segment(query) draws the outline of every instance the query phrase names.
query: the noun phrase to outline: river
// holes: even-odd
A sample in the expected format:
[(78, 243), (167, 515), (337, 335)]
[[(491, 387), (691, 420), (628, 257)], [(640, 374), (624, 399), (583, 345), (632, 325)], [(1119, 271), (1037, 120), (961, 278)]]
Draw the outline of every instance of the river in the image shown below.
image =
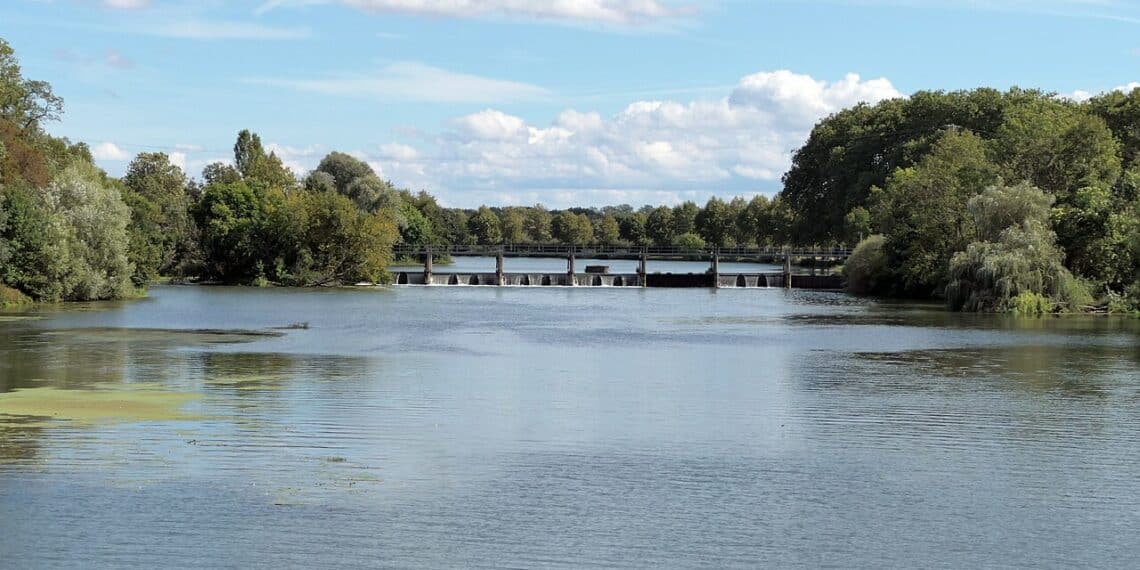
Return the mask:
[(1081, 317), (1035, 319), (949, 314), (937, 306), (873, 302), (833, 293), (780, 290), (415, 287), (313, 290), (162, 286), (140, 301), (44, 308), (37, 319), (0, 317), (0, 568), (739, 567), (1134, 567), (1140, 547), (1140, 330), (1137, 320)]

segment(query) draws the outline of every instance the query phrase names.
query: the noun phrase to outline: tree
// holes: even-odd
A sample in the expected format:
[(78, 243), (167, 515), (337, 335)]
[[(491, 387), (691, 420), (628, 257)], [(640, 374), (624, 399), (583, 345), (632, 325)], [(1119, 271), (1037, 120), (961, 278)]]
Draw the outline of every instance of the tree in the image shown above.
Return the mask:
[(1053, 198), (1026, 183), (1012, 187), (994, 187), (969, 201), (969, 210), (983, 238), (954, 255), (950, 265), (952, 280), (947, 289), (947, 299), (954, 310), (1005, 312), (1049, 312), (1055, 307), (1070, 309), (1089, 302), (1089, 295), (1061, 263), (1063, 254), (1056, 244), (1055, 235), (1048, 228), (1049, 207)]
[(89, 163), (80, 162), (67, 166), (44, 192), (45, 208), (66, 224), (67, 248), (70, 261), (62, 299), (67, 300), (94, 300), (120, 298), (130, 294), (133, 270), (128, 258), (128, 226), (130, 222), (130, 211), (115, 188), (103, 182), (103, 173)]
[(325, 156), (320, 162), (315, 171), (326, 173), (332, 176), (337, 190), (343, 194), (349, 195), (348, 189), (349, 185), (359, 178), (371, 176), (376, 177), (375, 173), (367, 163), (345, 153), (334, 151)]
[(647, 218), (645, 214), (638, 212), (630, 214), (623, 218), (620, 223), (621, 231), (621, 238), (635, 245), (645, 245), (648, 241), (645, 227)]
[(530, 241), (537, 243), (544, 243), (549, 242), (552, 238), (551, 231), (551, 216), (547, 209), (541, 204), (537, 204), (527, 210), (524, 225), (526, 233)]
[(905, 99), (891, 99), (875, 105), (863, 104), (835, 113), (817, 124), (805, 144), (794, 153), (792, 166), (784, 177), (784, 189), (781, 195), (795, 221), (788, 238), (799, 243), (822, 243), (842, 238), (844, 216), (856, 207), (866, 206), (873, 187), (884, 187), (889, 177), (898, 169), (912, 166), (924, 157), (949, 126), (977, 133), (994, 133), (1000, 125), (1006, 108), (1022, 100), (1047, 99), (1050, 95), (1037, 91), (1011, 90), (1004, 93), (991, 89), (978, 89), (971, 91), (943, 92), (920, 91)]
[(645, 225), (645, 230), (647, 235), (655, 245), (665, 247), (672, 245), (675, 235), (673, 220), (673, 211), (669, 208), (665, 206), (659, 206), (651, 211), (648, 215)]
[(889, 283), (890, 273), (888, 269), (888, 261), (885, 249), (885, 237), (881, 235), (873, 235), (859, 242), (843, 267), (843, 275), (846, 281), (847, 290), (853, 294), (860, 295), (879, 294), (889, 290)]
[(366, 175), (353, 180), (341, 193), (352, 200), (361, 209), (367, 211), (376, 211), (384, 208), (396, 214), (400, 210), (401, 198), (392, 184), (374, 175)]
[(620, 226), (616, 218), (612, 215), (606, 214), (599, 223), (596, 231), (593, 232), (599, 242), (606, 245), (615, 245), (621, 238)]
[(21, 182), (2, 186), (3, 201), (2, 205), (7, 222), (0, 235), (0, 242), (6, 242), (7, 263), (0, 264), (0, 282), (19, 290), (36, 300), (49, 301), (62, 301), (71, 288), (69, 232), (66, 221), (57, 213), (46, 208), (40, 193)]
[(848, 243), (859, 243), (873, 232), (873, 225), (871, 213), (865, 208), (861, 206), (857, 206), (848, 213), (844, 218), (845, 230), (845, 241)]
[(714, 196), (708, 200), (705, 206), (696, 216), (696, 231), (708, 245), (715, 247), (722, 247), (726, 245), (730, 235), (734, 230), (735, 218), (725, 202)]
[(771, 217), (772, 206), (770, 201), (765, 195), (757, 195), (752, 198), (741, 212), (737, 216), (738, 233), (745, 237), (744, 242), (753, 241), (759, 246), (771, 245), (772, 240)]
[(676, 206), (672, 210), (672, 216), (671, 218), (672, 230), (674, 236), (696, 231), (696, 219), (701, 209), (693, 201), (686, 201), (681, 204)]
[(504, 208), (500, 213), (500, 226), (502, 234), (502, 242), (510, 244), (527, 242), (527, 236), (525, 228), (526, 220), (524, 213), (518, 208)]
[(1059, 204), (1064, 204), (1078, 189), (1088, 186), (1112, 187), (1120, 176), (1121, 168), (1118, 143), (1103, 120), (1090, 114), (1076, 104), (1049, 98), (1035, 98), (1008, 107), (993, 144), (994, 158), (1003, 168), (1004, 179), (1012, 181), (1026, 181), (1055, 196)]
[(193, 223), (189, 215), (190, 197), (188, 192), (189, 182), (181, 168), (171, 163), (168, 156), (162, 153), (141, 153), (132, 161), (122, 181), (125, 188), (124, 199), (131, 205), (132, 217), (130, 226), (132, 259), (136, 269), (135, 279), (136, 285), (143, 285), (161, 274), (173, 272), (179, 263), (193, 256), (196, 245)]
[(265, 158), (265, 153), (259, 136), (246, 129), (239, 132), (238, 136), (233, 149), (234, 157), (234, 166), (241, 175), (246, 178), (250, 177), (257, 163)]
[(583, 214), (576, 214), (572, 211), (564, 210), (555, 217), (552, 224), (554, 238), (563, 243), (571, 245), (584, 245), (593, 242), (593, 227), (588, 217)]
[[(425, 245), (434, 243), (435, 239), (433, 228), (429, 219), (420, 212), (412, 202), (406, 201), (401, 204), (398, 229), (401, 242), (407, 244)], [(397, 221), (388, 216), (390, 221)]]
[(202, 175), (205, 185), (223, 185), (236, 183), (242, 180), (241, 174), (237, 169), (230, 165), (219, 162), (209, 163), (203, 170)]
[(361, 282), (375, 283), (388, 281), (387, 267), (391, 256), (391, 247), (399, 235), (395, 224), (385, 212), (363, 212), (348, 198), (337, 193), (303, 191), (290, 194), (284, 203), (285, 216), (273, 218), (284, 227), (278, 232), (290, 236), (285, 248), (278, 251), (274, 262), (276, 279), (286, 284), (302, 286), (351, 284)]
[(685, 250), (703, 250), (706, 246), (706, 242), (701, 236), (695, 233), (689, 232), (680, 235), (676, 237), (672, 245)]
[(929, 297), (943, 291), (949, 279), (949, 261), (955, 252), (963, 250), (974, 239), (975, 233), (965, 205), (971, 198), (998, 181), (997, 168), (987, 160), (984, 141), (971, 133), (949, 129), (917, 166), (898, 170), (891, 176), (885, 188), (874, 192), (876, 226), (886, 235), (885, 247), (889, 266), (896, 278), (894, 293), (905, 296)]
[(480, 207), (468, 220), (468, 230), (478, 244), (487, 245), (501, 244), (502, 236), (499, 219), (490, 208), (484, 205)]
[(62, 99), (54, 94), (49, 84), (43, 81), (26, 79), (22, 75), (21, 68), (13, 50), (6, 40), (0, 39), (0, 118), (9, 121), (23, 131), (30, 132), (38, 130), (42, 123), (57, 120), (62, 113), (63, 105)]

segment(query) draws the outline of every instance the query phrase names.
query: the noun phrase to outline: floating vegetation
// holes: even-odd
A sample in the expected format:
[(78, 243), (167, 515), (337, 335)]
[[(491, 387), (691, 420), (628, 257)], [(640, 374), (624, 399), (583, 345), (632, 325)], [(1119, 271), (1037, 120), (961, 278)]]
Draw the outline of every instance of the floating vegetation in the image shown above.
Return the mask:
[(195, 344), (199, 345), (240, 343), (284, 336), (283, 332), (268, 330), (219, 329), (184, 329), (126, 328), (99, 327), (99, 328), (56, 329), (45, 334), (66, 335), (70, 338), (83, 341), (100, 342)]
[(174, 392), (156, 389), (131, 386), (104, 386), (93, 390), (76, 390), (47, 387), (23, 389), (0, 394), (0, 421), (17, 421), (28, 418), (39, 418), (89, 424), (155, 421), (176, 421), (198, 419), (196, 415), (183, 411), (182, 406), (199, 398), (196, 394)]
[(206, 379), (206, 383), (211, 386), (232, 388), (238, 390), (259, 390), (280, 388), (283, 383), (288, 380), (289, 375), (284, 373), (268, 373), (250, 372), (248, 373), (239, 373), (212, 375)]
[(286, 326), (276, 327), (272, 330), (306, 330), (310, 328), (310, 324), (307, 322), (295, 322)]

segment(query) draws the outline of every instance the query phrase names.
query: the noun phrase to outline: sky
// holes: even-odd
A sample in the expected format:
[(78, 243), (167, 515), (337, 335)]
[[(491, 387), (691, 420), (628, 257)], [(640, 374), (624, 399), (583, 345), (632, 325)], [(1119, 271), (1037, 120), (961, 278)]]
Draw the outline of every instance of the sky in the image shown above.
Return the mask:
[(333, 149), (356, 155), (398, 186), (432, 192), (447, 206), (544, 204), (550, 207), (659, 203), (778, 192), (793, 153), (819, 119), (848, 106), (935, 89), (1035, 87), (1078, 99), (1140, 84), (1140, 0), (23, 0), (0, 1), (0, 35), (14, 46), (27, 77), (49, 81), (65, 101), (65, 115), (50, 131), (90, 145), (101, 168), (120, 176), (139, 152), (164, 152), (195, 177), (208, 162), (230, 161), (237, 132), (248, 127), (302, 177)]

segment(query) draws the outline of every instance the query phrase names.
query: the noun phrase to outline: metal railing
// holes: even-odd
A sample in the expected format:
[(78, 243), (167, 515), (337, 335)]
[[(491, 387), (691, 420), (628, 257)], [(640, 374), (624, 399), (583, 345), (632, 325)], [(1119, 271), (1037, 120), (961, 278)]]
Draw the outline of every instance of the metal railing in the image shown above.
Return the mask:
[(573, 253), (577, 256), (602, 255), (639, 255), (643, 253), (649, 256), (682, 256), (701, 255), (710, 256), (716, 254), (729, 257), (782, 257), (786, 255), (801, 257), (847, 258), (852, 252), (851, 248), (789, 247), (730, 247), (693, 249), (674, 246), (571, 245), (563, 244), (512, 244), (490, 245), (455, 244), (425, 245), (411, 244), (398, 244), (393, 247), (395, 255), (426, 255), (429, 251), (434, 255), (482, 255), (493, 256), (499, 254), (545, 255), (563, 257)]

